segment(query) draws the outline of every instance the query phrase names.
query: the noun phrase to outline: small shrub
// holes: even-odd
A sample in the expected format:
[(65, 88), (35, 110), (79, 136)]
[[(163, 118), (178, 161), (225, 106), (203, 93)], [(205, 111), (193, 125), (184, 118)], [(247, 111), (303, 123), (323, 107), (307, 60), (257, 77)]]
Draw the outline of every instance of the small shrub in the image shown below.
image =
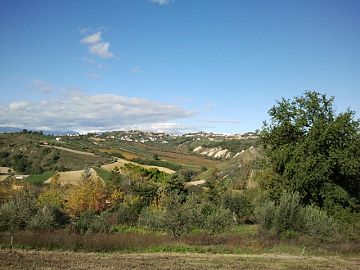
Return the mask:
[(40, 230), (51, 230), (55, 228), (56, 227), (56, 223), (54, 214), (51, 208), (47, 207), (43, 207), (43, 208), (38, 209), (37, 213), (32, 217), (28, 226), (30, 230), (35, 230), (33, 231)]
[(249, 199), (244, 195), (238, 192), (234, 191), (230, 192), (228, 192), (224, 194), (223, 199), (223, 203), (226, 208), (230, 209), (231, 212), (234, 213), (235, 217), (237, 223), (243, 223), (249, 220), (252, 215), (254, 208), (254, 207)]
[(215, 209), (214, 210), (214, 211), (206, 217), (204, 229), (209, 233), (212, 234), (218, 233), (222, 233), (234, 223), (231, 211), (227, 209), (220, 207)]
[(300, 203), (300, 197), (298, 192), (292, 193), (288, 193), (284, 192), (280, 198), (280, 202), (275, 212), (274, 220), (274, 224), (275, 231), (279, 234), (284, 231), (289, 230), (297, 231), (301, 230), (302, 224), (302, 215), (301, 211), (302, 207)]
[(255, 208), (254, 212), (257, 223), (259, 224), (261, 229), (265, 231), (270, 231), (272, 228), (274, 223), (274, 219), (276, 210), (275, 204), (273, 201), (267, 200), (262, 205)]
[(37, 212), (37, 206), (35, 200), (32, 196), (25, 192), (19, 195), (13, 200), (3, 204), (0, 208), (0, 231), (13, 231), (25, 229), (27, 228), (31, 219)]
[(89, 233), (107, 233), (111, 232), (112, 228), (109, 218), (110, 218), (110, 215), (107, 211), (103, 212), (99, 215), (95, 216), (95, 217), (90, 224), (90, 225), (87, 231)]
[(329, 237), (336, 232), (336, 224), (333, 218), (327, 215), (326, 212), (315, 206), (307, 206), (302, 210), (302, 214), (304, 222), (304, 231), (308, 234), (314, 237), (318, 238), (325, 239)]
[(139, 216), (138, 223), (140, 226), (144, 226), (153, 229), (160, 229), (164, 228), (163, 215), (164, 213), (158, 209), (154, 207), (149, 206), (144, 209)]

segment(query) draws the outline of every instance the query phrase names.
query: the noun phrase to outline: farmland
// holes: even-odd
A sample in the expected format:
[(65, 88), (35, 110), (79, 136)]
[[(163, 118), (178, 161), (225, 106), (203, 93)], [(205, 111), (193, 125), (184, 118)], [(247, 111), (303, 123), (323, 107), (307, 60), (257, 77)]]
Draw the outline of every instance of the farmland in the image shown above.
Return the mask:
[(243, 254), (239, 255), (231, 254), (163, 253), (144, 253), (128, 254), (114, 253), (108, 254), (96, 253), (46, 251), (7, 250), (0, 250), (0, 261), (2, 262), (0, 269), (89, 269), (184, 269), (202, 269), (206, 270), (215, 269), (305, 269), (340, 269), (347, 270), (358, 269), (360, 266), (360, 257), (350, 258), (335, 256), (301, 256), (285, 255), (263, 254)]

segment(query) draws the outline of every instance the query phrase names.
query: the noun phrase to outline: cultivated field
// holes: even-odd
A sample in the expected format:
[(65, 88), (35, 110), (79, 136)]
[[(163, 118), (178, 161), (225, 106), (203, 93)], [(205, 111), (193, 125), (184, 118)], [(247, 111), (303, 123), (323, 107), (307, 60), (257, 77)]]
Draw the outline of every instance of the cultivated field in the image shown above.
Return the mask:
[(245, 254), (240, 255), (224, 254), (207, 254), (185, 253), (132, 253), (128, 254), (118, 253), (94, 253), (72, 252), (12, 250), (4, 249), (0, 251), (0, 269), (107, 269), (160, 269), (164, 270), (171, 269), (202, 269), (206, 270), (215, 269), (306, 269), (347, 269), (352, 270), (360, 268), (360, 257), (348, 257), (328, 256), (324, 257), (312, 256), (303, 256), (260, 254), (251, 255)]
[(100, 167), (102, 168), (109, 171), (115, 169), (115, 167), (116, 167), (120, 168), (125, 166), (125, 164), (129, 163), (137, 165), (142, 167), (146, 169), (155, 168), (156, 168), (160, 171), (170, 174), (176, 173), (175, 172), (175, 171), (168, 168), (156, 166), (144, 165), (128, 161), (124, 159), (118, 158), (116, 162), (109, 164), (107, 164)]
[(162, 151), (161, 151), (155, 150), (157, 151), (152, 151), (152, 153), (159, 155), (160, 158), (171, 161), (181, 164), (193, 165), (209, 167), (215, 167), (220, 164), (220, 161), (216, 160), (207, 159), (203, 157), (199, 156), (185, 154), (172, 152)]

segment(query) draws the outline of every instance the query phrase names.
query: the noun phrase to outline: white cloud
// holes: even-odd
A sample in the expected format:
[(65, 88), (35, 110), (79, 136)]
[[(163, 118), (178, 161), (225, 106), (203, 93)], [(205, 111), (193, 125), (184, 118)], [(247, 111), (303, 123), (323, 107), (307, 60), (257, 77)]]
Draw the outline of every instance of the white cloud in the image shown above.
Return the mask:
[(89, 51), (90, 53), (98, 56), (102, 58), (113, 58), (114, 56), (114, 55), (110, 50), (110, 44), (107, 42), (100, 42), (102, 43), (97, 43), (92, 45), (89, 47)]
[(102, 32), (100, 31), (99, 31), (95, 33), (87, 36), (83, 38), (80, 42), (83, 44), (85, 44), (89, 45), (98, 43), (102, 40), (101, 36)]
[(166, 5), (171, 3), (173, 1), (171, 0), (148, 0), (151, 2), (155, 3), (159, 5)]
[(140, 66), (136, 65), (138, 66), (135, 66), (130, 69), (130, 73), (134, 74), (139, 72), (140, 70)]
[(12, 111), (16, 111), (21, 110), (25, 108), (26, 108), (27, 104), (25, 101), (21, 101), (19, 102), (13, 102), (9, 104), (9, 110)]
[(161, 130), (170, 132), (184, 130), (187, 128), (174, 122), (175, 119), (188, 118), (192, 116), (193, 112), (175, 105), (158, 102), (140, 98), (131, 98), (110, 94), (88, 95), (78, 91), (69, 91), (66, 95), (61, 98), (34, 102), (26, 101), (13, 102), (8, 105), (2, 104), (0, 111), (0, 126), (7, 126), (34, 129), (38, 129), (41, 127), (47, 127), (51, 130), (72, 130), (85, 132), (88, 131), (99, 131), (129, 129), (135, 127), (146, 130)]
[(46, 93), (48, 93), (56, 89), (55, 88), (55, 87), (49, 83), (46, 82), (41, 80), (33, 80), (32, 83), (33, 85), (36, 89)]
[(96, 31), (98, 32), (89, 35), (83, 38), (80, 42), (88, 47), (89, 53), (97, 56), (101, 58), (113, 58), (114, 56), (113, 52), (110, 51), (110, 43), (108, 42), (102, 42), (102, 32), (100, 31)]

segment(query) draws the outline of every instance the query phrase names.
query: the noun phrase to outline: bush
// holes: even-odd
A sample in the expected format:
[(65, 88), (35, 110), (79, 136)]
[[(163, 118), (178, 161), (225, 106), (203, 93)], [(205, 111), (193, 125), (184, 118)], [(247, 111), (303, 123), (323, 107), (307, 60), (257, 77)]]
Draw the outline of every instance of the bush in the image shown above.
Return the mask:
[(302, 214), (304, 225), (304, 231), (308, 234), (312, 236), (317, 238), (324, 239), (329, 237), (333, 234), (336, 234), (336, 224), (333, 218), (327, 215), (326, 212), (315, 206), (308, 206), (302, 209)]
[(220, 208), (215, 208), (205, 219), (204, 229), (209, 233), (213, 234), (218, 233), (222, 233), (234, 223), (234, 222), (231, 211), (222, 207), (218, 207)]
[(109, 220), (110, 216), (109, 212), (104, 211), (99, 215), (97, 215), (95, 211), (91, 210), (90, 210), (83, 212), (75, 221), (75, 228), (77, 232), (82, 233), (104, 233), (111, 232), (111, 227), (112, 227)]
[(26, 193), (22, 193), (13, 200), (3, 204), (0, 208), (0, 231), (13, 231), (25, 229), (29, 226), (30, 219), (37, 213), (37, 208), (36, 203), (33, 197)]
[(300, 231), (302, 227), (302, 223), (303, 219), (301, 214), (302, 207), (300, 204), (300, 197), (298, 192), (292, 193), (288, 193), (284, 192), (280, 198), (280, 203), (276, 209), (274, 218), (274, 222), (273, 227), (274, 225), (275, 230), (278, 234), (287, 230)]
[(275, 204), (273, 201), (267, 200), (262, 205), (255, 208), (254, 213), (257, 222), (260, 226), (261, 229), (265, 231), (269, 231), (271, 230), (273, 226), (276, 209)]
[(139, 216), (138, 223), (140, 226), (144, 226), (153, 229), (162, 229), (164, 228), (163, 215), (164, 213), (160, 210), (154, 207), (150, 206), (144, 209)]
[(96, 215), (95, 211), (91, 210), (87, 210), (80, 214), (80, 216), (76, 219), (75, 219), (74, 223), (76, 231), (80, 233), (84, 233), (87, 232), (90, 227), (90, 226)]
[(28, 228), (32, 230), (51, 230), (55, 228), (56, 226), (55, 217), (53, 212), (51, 208), (47, 207), (43, 207), (43, 208), (38, 209), (37, 213), (31, 218)]
[(117, 224), (121, 224), (123, 225), (131, 223), (132, 217), (132, 212), (129, 206), (125, 204), (119, 204), (115, 213), (117, 221)]
[(304, 233), (321, 240), (327, 240), (333, 234), (337, 232), (337, 225), (334, 218), (330, 217), (326, 212), (315, 206), (310, 206), (302, 207), (300, 203), (300, 197), (298, 193), (283, 193), (280, 199), (279, 205), (275, 206), (273, 201), (267, 201), (255, 209), (255, 216), (262, 229), (266, 231), (274, 230), (278, 234), (286, 237), (290, 235), (293, 236), (300, 232)]
[(108, 212), (104, 211), (99, 215), (95, 216), (95, 217), (91, 223), (87, 231), (89, 233), (108, 233), (112, 231), (112, 227), (110, 223), (110, 215)]
[(233, 191), (232, 191), (225, 193), (223, 196), (223, 203), (226, 208), (230, 209), (231, 212), (234, 213), (235, 217), (237, 223), (243, 223), (250, 220), (250, 216), (251, 217), (253, 213), (254, 207), (249, 199), (244, 195), (239, 192)]

